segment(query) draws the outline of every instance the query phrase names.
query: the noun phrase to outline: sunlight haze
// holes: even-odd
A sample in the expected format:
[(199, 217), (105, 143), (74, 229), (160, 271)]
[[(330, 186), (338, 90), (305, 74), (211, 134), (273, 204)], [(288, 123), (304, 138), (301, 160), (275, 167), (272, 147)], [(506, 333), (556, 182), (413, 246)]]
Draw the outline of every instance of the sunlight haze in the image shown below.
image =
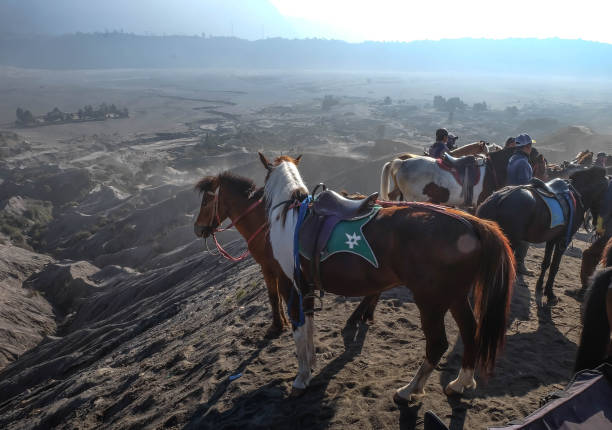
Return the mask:
[(270, 0), (280, 13), (289, 19), (302, 37), (317, 37), (336, 38), (354, 42), (366, 40), (387, 41), (407, 41), (428, 39), (432, 40), (467, 37), (478, 38), (519, 38), (532, 37), (541, 38), (556, 37), (568, 39), (580, 39), (612, 43), (612, 27), (609, 21), (612, 3), (597, 0), (573, 1), (540, 1), (518, 0), (510, 2), (494, 2), (483, 0), (410, 2), (398, 0), (365, 1), (361, 0), (313, 0), (306, 2), (299, 0)]

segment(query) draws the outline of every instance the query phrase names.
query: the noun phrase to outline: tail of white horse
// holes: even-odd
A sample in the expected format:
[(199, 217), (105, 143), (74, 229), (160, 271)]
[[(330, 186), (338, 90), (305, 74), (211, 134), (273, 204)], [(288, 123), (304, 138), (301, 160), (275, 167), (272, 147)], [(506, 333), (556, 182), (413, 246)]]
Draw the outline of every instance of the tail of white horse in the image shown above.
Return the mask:
[(393, 180), (393, 185), (397, 186), (395, 176), (399, 168), (404, 161), (400, 159), (395, 159), (384, 164), (381, 174), (381, 181), (380, 198), (383, 200), (389, 200), (389, 191), (391, 180)]

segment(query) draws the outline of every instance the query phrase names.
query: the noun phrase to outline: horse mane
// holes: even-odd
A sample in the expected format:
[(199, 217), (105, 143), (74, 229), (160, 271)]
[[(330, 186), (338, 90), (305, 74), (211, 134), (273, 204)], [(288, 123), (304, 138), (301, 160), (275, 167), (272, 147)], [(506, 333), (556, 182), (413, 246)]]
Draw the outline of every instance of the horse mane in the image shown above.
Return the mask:
[[(257, 189), (256, 185), (251, 179), (240, 176), (229, 171), (225, 171), (216, 176), (207, 176), (201, 179), (194, 187), (202, 193), (207, 192), (214, 192), (222, 182), (232, 188), (237, 193), (250, 197), (259, 192)], [(261, 194), (263, 194), (263, 187), (261, 190)]]

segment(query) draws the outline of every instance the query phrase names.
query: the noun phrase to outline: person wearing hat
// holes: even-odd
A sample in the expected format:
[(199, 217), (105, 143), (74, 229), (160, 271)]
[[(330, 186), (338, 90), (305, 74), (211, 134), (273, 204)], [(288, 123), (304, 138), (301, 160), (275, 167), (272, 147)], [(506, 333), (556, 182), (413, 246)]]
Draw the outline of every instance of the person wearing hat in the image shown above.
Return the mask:
[(449, 133), (445, 128), (441, 128), (436, 131), (436, 142), (430, 147), (428, 152), (430, 157), (436, 158), (440, 158), (444, 153), (450, 151), (447, 145)]
[[(507, 167), (507, 181), (506, 185), (524, 185), (529, 183), (533, 176), (533, 171), (529, 161), (529, 155), (532, 148), (532, 144), (536, 142), (527, 134), (522, 134), (514, 139), (514, 145), (515, 151), (509, 160)], [(524, 261), (529, 248), (529, 242), (521, 241), (515, 247), (514, 252), (517, 265), (517, 273), (532, 277), (534, 273), (526, 267)]]
[(605, 152), (599, 152), (596, 157), (596, 159), (594, 163), (595, 166), (599, 166), (605, 168), (606, 168), (606, 162), (607, 157)]

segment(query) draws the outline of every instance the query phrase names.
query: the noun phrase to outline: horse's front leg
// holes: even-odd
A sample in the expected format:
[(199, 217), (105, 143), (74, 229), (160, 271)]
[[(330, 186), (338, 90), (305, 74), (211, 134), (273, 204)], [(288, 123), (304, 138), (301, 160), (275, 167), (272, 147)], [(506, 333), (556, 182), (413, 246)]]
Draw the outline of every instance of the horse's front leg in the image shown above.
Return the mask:
[(545, 274), (551, 263), (551, 259), (555, 245), (555, 243), (549, 240), (546, 244), (544, 257), (541, 266), (541, 271), (538, 279), (536, 285), (536, 294), (541, 294), (542, 292)]
[(554, 248), (554, 252), (547, 282), (545, 288), (545, 293), (547, 297), (548, 301), (548, 305), (554, 305), (558, 302), (558, 298), (556, 296), (553, 291), (553, 287), (556, 275), (559, 269), (561, 259), (566, 248), (559, 243), (557, 243)]
[(309, 384), (312, 377), (312, 369), (315, 363), (314, 336), (314, 325), (313, 316), (307, 314), (304, 319), (304, 324), (294, 329), (293, 335), (296, 346), (296, 351), (298, 362), (298, 373), (293, 383), (291, 396), (296, 396), (301, 395)]

